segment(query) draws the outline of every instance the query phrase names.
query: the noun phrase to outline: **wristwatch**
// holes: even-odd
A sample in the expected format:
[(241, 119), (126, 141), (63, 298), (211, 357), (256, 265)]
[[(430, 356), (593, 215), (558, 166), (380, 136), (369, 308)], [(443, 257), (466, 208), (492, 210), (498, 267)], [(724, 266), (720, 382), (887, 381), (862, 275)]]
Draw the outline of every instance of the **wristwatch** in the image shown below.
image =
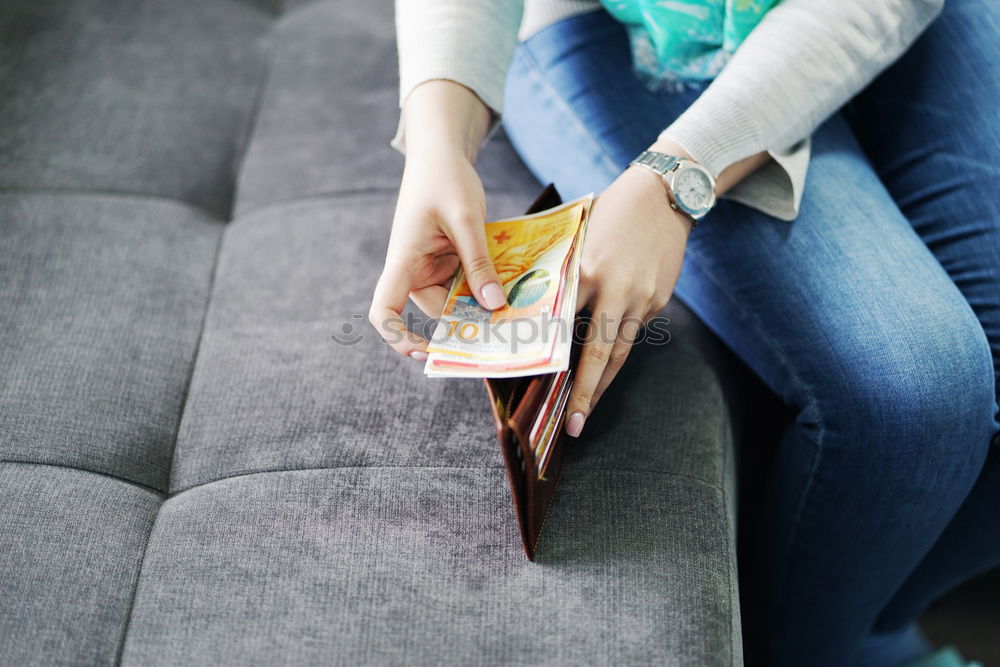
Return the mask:
[(668, 200), (672, 208), (686, 215), (692, 222), (692, 228), (701, 220), (716, 203), (716, 190), (715, 179), (705, 167), (692, 160), (647, 150), (642, 152), (630, 165), (640, 165), (660, 175), (667, 187)]

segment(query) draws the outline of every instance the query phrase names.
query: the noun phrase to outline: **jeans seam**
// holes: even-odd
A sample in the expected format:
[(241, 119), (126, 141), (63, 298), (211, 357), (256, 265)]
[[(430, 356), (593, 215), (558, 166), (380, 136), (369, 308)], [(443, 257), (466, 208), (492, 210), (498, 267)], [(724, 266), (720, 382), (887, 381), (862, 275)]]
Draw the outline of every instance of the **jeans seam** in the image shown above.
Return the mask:
[(779, 566), (784, 574), (774, 606), (779, 609), (786, 596), (789, 584), (788, 567), (803, 514), (820, 464), (825, 426), (822, 420), (815, 395), (789, 362), (781, 347), (773, 337), (769, 335), (762, 323), (739, 303), (705, 265), (699, 260), (698, 253), (689, 245), (686, 250), (695, 260), (699, 269), (714, 283), (720, 293), (725, 295), (733, 308), (753, 324), (753, 328), (776, 354), (780, 362), (789, 373), (795, 384), (805, 397), (804, 409), (812, 409), (816, 416), (817, 431), (812, 462), (797, 504), (790, 534)]

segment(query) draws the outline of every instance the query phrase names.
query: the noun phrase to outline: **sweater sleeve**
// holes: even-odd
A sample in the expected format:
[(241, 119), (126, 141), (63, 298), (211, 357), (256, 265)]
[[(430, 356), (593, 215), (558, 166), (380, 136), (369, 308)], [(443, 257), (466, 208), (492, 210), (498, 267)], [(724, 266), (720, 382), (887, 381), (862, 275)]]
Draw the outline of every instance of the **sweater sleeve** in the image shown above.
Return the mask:
[[(728, 64), (694, 103), (659, 135), (679, 144), (716, 175), (735, 162), (765, 150), (774, 159), (730, 190), (725, 196), (788, 221), (797, 215), (810, 155), (809, 134), (910, 46), (940, 11), (944, 0), (783, 0), (770, 11), (736, 51)], [(450, 79), (471, 88), (491, 110), (493, 120), (487, 139), (498, 127), (506, 72), (517, 41), (517, 33), (523, 10), (523, 0), (396, 0), (396, 17), (400, 67), (400, 107), (415, 86), (430, 79)], [(405, 152), (403, 116), (391, 145)]]
[[(517, 41), (517, 36), (523, 12), (523, 0), (395, 0), (395, 16), (400, 76), (399, 104), (402, 109), (409, 94), (419, 84), (429, 80), (444, 79), (455, 81), (472, 90), (490, 109), (493, 120), (487, 139), (495, 131), (499, 121), (506, 75)], [(405, 152), (404, 122), (401, 115), (396, 135), (392, 141), (393, 147)]]
[(729, 63), (697, 100), (659, 135), (677, 142), (715, 174), (741, 159), (766, 150), (774, 156), (794, 154), (814, 129), (902, 54), (940, 11), (944, 0), (784, 0), (769, 11), (734, 54)]

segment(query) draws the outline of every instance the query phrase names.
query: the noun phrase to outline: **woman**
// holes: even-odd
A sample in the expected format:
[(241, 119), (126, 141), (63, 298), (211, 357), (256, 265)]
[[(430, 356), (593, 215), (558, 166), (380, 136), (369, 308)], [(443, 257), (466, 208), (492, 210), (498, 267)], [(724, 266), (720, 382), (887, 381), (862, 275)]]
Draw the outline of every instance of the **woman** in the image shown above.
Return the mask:
[[(409, 0), (397, 4), (403, 113), (395, 144), (407, 157), (386, 263), (373, 298), (370, 320), (385, 337), (400, 331), (398, 314), (409, 297), (432, 317), (440, 312), (446, 285), (461, 260), (481, 305), (494, 310), (506, 299), (485, 251), (483, 190), (473, 165), (480, 145), (499, 117), (525, 162), (542, 182), (554, 182), (565, 198), (598, 191), (585, 246), (578, 306), (617, 322), (652, 317), (675, 293), (795, 411), (796, 417), (783, 436), (770, 481), (750, 582), (761, 610), (745, 620), (748, 653), (763, 665), (847, 665), (962, 664), (953, 654), (933, 653), (913, 624), (927, 604), (953, 585), (1000, 562), (1000, 467), (997, 452), (997, 373), (1000, 357), (1000, 123), (995, 104), (1000, 83), (1000, 6), (989, 0), (954, 0), (942, 11), (937, 0), (785, 0), (781, 2), (605, 2), (606, 10), (586, 0), (527, 0), (519, 45), (515, 36), (522, 12), (513, 2)], [(639, 331), (626, 323), (615, 337), (592, 336), (580, 361), (565, 430), (578, 437)], [(422, 361), (426, 340), (393, 335), (397, 351)], [(679, 184), (677, 166), (694, 175)]]

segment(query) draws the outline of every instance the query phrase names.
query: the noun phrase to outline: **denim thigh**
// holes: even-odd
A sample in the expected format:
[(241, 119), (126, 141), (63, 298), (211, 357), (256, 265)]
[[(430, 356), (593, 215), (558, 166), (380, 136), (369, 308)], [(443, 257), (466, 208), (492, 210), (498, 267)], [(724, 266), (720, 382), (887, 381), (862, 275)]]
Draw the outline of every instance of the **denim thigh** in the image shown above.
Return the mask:
[(949, 0), (940, 16), (905, 55), (858, 96), (849, 107), (849, 123), (875, 170), (899, 207), (965, 296), (986, 332), (993, 352), (995, 373), (1000, 383), (1000, 112), (1000, 3), (990, 0)]
[[(764, 610), (747, 624), (761, 623), (759, 654), (770, 664), (848, 664), (881, 609), (932, 546), (973, 486), (996, 428), (993, 363), (986, 334), (966, 298), (911, 225), (878, 177), (840, 113), (817, 129), (800, 215), (792, 224), (724, 199), (691, 236), (676, 294), (794, 410), (797, 418), (783, 438), (769, 487), (768, 523), (759, 537), (762, 566), (754, 574), (765, 593)], [(631, 73), (627, 36), (603, 11), (569, 18), (536, 34), (517, 49), (508, 78), (504, 110), (506, 131), (528, 166), (542, 182), (553, 181), (566, 197), (603, 189), (699, 94), (697, 90), (673, 94), (648, 91)]]
[[(873, 82), (849, 107), (851, 126), (874, 168), (901, 210), (972, 306), (990, 342), (998, 386), (1000, 380), (1000, 131), (997, 103), (1000, 96), (1000, 4), (991, 0), (948, 0), (941, 15), (901, 59)], [(942, 536), (883, 611), (875, 629), (889, 632), (911, 622), (939, 595), (972, 576), (1000, 564), (1000, 438), (995, 437), (991, 458), (978, 482)]]

